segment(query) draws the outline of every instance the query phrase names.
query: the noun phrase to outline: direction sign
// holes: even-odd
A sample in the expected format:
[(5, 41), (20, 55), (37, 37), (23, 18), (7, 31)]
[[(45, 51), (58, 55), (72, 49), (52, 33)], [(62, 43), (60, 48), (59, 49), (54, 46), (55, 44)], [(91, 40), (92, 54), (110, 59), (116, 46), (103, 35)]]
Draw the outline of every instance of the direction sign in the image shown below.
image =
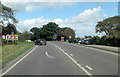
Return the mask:
[(18, 35), (14, 35), (14, 40), (18, 40)]
[(18, 40), (18, 35), (7, 35), (6, 38), (6, 40)]

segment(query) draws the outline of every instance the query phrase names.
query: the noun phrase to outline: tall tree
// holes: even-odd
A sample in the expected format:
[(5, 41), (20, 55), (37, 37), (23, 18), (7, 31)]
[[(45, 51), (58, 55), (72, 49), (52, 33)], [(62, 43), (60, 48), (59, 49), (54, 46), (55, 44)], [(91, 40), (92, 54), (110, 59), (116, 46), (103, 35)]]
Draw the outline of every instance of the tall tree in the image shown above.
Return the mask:
[(7, 30), (7, 34), (11, 34), (11, 32), (14, 32), (15, 35), (17, 32), (16, 28), (14, 24), (8, 23), (7, 28), (6, 26)]
[(34, 27), (30, 30), (33, 34), (31, 38), (33, 40), (40, 38), (40, 33), (41, 33), (39, 28), (35, 27)]
[(2, 35), (12, 34), (10, 33), (13, 32), (14, 32), (15, 35), (17, 32), (16, 28), (14, 24), (8, 23), (8, 25), (6, 27), (2, 26)]
[(120, 16), (113, 16), (115, 17), (111, 17), (99, 22), (98, 23), (96, 26), (96, 33), (100, 32), (99, 33), (105, 32), (106, 34), (107, 35), (112, 36), (116, 36), (120, 35), (120, 24), (119, 19), (120, 21)]
[(56, 34), (57, 36), (60, 35), (61, 31), (61, 28), (57, 26), (59, 25), (53, 22), (49, 22), (48, 24), (44, 25), (43, 26), (41, 29), (43, 32), (44, 37), (48, 40), (53, 40), (54, 35)]
[(68, 27), (62, 28), (63, 31), (62, 32), (63, 36), (67, 38), (68, 39), (70, 35), (72, 37), (70, 38), (75, 38), (75, 31), (72, 29)]
[(2, 6), (2, 12), (0, 16), (1, 17), (0, 22), (0, 23), (4, 25), (4, 21), (6, 21), (10, 22), (11, 19), (13, 24), (14, 22), (14, 24), (18, 22), (16, 18), (14, 17), (14, 13), (13, 12), (15, 11), (11, 10), (13, 9), (6, 6), (4, 6), (4, 5), (0, 3)]
[[(1, 32), (2, 34), (6, 35), (6, 34), (11, 34), (11, 32), (14, 32), (16, 35), (17, 31), (15, 25), (18, 22), (17, 19), (14, 17), (14, 13), (13, 13), (14, 11), (12, 10), (12, 8), (9, 8), (10, 7), (4, 6), (3, 4), (1, 4), (1, 2), (0, 2), (0, 5), (2, 9), (2, 11), (0, 11), (0, 26), (2, 28), (2, 32)], [(6, 22), (6, 21), (8, 21)], [(5, 26), (5, 25), (7, 25)], [(6, 26), (8, 26), (6, 27)]]

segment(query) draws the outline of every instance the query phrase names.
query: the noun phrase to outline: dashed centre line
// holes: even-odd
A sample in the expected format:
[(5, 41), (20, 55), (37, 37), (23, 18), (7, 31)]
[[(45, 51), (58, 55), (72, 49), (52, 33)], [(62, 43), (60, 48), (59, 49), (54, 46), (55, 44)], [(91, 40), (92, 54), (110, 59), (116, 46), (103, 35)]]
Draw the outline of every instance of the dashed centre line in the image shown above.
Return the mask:
[(80, 68), (81, 69), (90, 77), (92, 77), (92, 74), (87, 71), (84, 67), (82, 67), (80, 63), (79, 63), (75, 60), (68, 54), (62, 49), (56, 45), (51, 43), (53, 45), (59, 49), (67, 56)]

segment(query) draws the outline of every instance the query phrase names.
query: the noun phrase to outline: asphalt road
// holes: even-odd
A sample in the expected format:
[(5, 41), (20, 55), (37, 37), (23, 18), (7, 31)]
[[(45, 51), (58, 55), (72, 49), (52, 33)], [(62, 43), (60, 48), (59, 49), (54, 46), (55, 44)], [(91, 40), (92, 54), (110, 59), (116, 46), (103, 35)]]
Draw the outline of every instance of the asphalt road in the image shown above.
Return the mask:
[(36, 46), (32, 52), (25, 57), (25, 58), (21, 60), (8, 70), (7, 71), (5, 74), (6, 75), (118, 75), (118, 55), (104, 52), (103, 50), (100, 50), (88, 48), (81, 46), (67, 43), (61, 42), (50, 42), (45, 46)]

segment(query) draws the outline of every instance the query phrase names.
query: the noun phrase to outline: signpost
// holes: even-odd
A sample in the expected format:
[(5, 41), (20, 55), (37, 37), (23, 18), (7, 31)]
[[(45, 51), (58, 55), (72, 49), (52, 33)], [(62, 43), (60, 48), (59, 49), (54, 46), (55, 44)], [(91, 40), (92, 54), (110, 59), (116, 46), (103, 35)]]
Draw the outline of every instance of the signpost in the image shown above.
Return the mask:
[(14, 32), (11, 32), (11, 35), (14, 35)]
[(6, 35), (6, 40), (18, 40), (18, 35)]
[(6, 35), (6, 39), (8, 44), (8, 41), (12, 41), (12, 43), (15, 43), (18, 39), (18, 35)]
[(65, 42), (64, 41), (64, 37), (61, 37), (61, 41)]
[(71, 36), (69, 36), (69, 39), (71, 39)]
[(5, 40), (5, 35), (2, 35), (3, 40)]

